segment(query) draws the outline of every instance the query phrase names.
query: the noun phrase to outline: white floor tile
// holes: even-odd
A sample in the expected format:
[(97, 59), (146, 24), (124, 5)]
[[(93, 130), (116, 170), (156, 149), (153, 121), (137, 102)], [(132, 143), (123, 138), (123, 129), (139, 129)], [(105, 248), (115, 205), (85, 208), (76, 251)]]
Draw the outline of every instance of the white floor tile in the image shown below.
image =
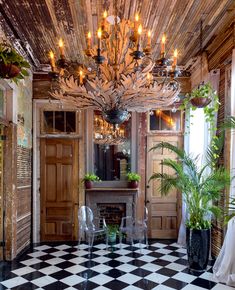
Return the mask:
[(60, 280), (63, 283), (70, 286), (73, 286), (86, 280), (84, 278), (77, 275), (72, 275), (70, 276)]
[(182, 281), (188, 283), (190, 283), (198, 277), (185, 273), (178, 273), (171, 278)]
[(51, 253), (49, 254), (56, 257), (60, 257), (69, 253), (66, 252), (64, 251), (57, 251), (53, 253)]
[(50, 275), (57, 272), (61, 270), (61, 268), (54, 266), (48, 266), (50, 267), (46, 267), (42, 269), (39, 269), (38, 271), (46, 275)]
[(141, 267), (141, 269), (144, 269), (151, 272), (155, 272), (161, 269), (163, 267), (155, 264), (149, 263), (146, 264)]
[(160, 248), (163, 248), (167, 246), (166, 244), (158, 243), (154, 243), (152, 244), (150, 245), (152, 246)]
[(166, 249), (162, 248), (164, 249), (159, 249), (155, 251), (158, 253), (165, 254), (166, 255), (172, 252), (171, 250)]
[(159, 285), (157, 286), (152, 289), (153, 290), (174, 290), (176, 289), (163, 285)]
[(121, 249), (114, 252), (120, 255), (126, 255), (132, 252), (130, 251), (125, 249)]
[(55, 248), (59, 250), (63, 250), (71, 248), (72, 247), (67, 245), (63, 244), (65, 245), (60, 245), (56, 247)]
[(41, 277), (37, 279), (31, 281), (31, 283), (32, 283), (39, 287), (43, 287), (52, 283), (56, 282), (57, 280), (52, 277), (48, 276), (44, 276), (42, 277)]
[(142, 277), (134, 275), (130, 273), (128, 273), (126, 274), (121, 276), (116, 279), (119, 280), (125, 283), (132, 284), (133, 284), (142, 279)]
[(112, 267), (105, 265), (101, 264), (103, 265), (97, 265), (91, 268), (90, 269), (99, 273), (104, 273), (111, 270), (112, 268)]
[(180, 271), (178, 272), (182, 271), (187, 268), (187, 266), (179, 264), (172, 262), (174, 263), (171, 263), (165, 266), (167, 268), (171, 269), (175, 271)]
[(149, 262), (149, 263), (157, 259), (155, 258), (157, 257), (147, 256), (149, 255), (144, 255), (140, 257), (137, 259), (145, 262)]
[[(130, 285), (130, 286), (123, 288), (123, 290), (140, 290), (141, 288), (133, 286), (135, 285)], [(97, 288), (96, 287), (96, 289), (97, 289)]]
[[(187, 285), (183, 288), (181, 289), (184, 290), (204, 290), (206, 289), (195, 285), (189, 284)], [(219, 289), (217, 290), (222, 290), (220, 289)]]
[(171, 262), (173, 262), (179, 259), (179, 257), (177, 257), (169, 255), (165, 255), (161, 257), (160, 258), (160, 259)]
[(145, 255), (150, 253), (153, 252), (147, 249), (143, 248), (141, 249), (139, 249), (134, 252), (140, 254), (142, 255)]
[(116, 260), (123, 263), (127, 263), (133, 260), (134, 260), (134, 258), (126, 256), (122, 256), (115, 259)]
[(215, 279), (213, 277), (213, 273), (207, 272), (203, 273), (201, 276), (200, 274), (200, 278), (201, 278), (211, 281), (215, 281)]
[(113, 278), (103, 274), (98, 274), (100, 275), (96, 275), (96, 276), (89, 279), (89, 281), (91, 281), (99, 285), (103, 285), (113, 280)]
[(211, 289), (213, 290), (234, 290), (235, 288), (230, 286), (225, 285), (218, 283), (220, 284), (218, 284)]
[(167, 280), (168, 279), (170, 278), (168, 277), (157, 273), (153, 273), (147, 276), (145, 276), (145, 279), (152, 281), (156, 283), (160, 284)]
[(75, 257), (77, 258), (70, 259), (69, 262), (76, 264), (80, 264), (84, 262), (88, 261), (88, 259), (83, 257)]
[(109, 250), (101, 249), (102, 250), (95, 251), (94, 254), (97, 255), (101, 256), (109, 254), (111, 252)]
[(32, 259), (25, 260), (21, 262), (23, 264), (28, 266), (36, 264), (42, 261), (36, 258), (32, 258)]
[(41, 245), (43, 246), (34, 247), (35, 250), (37, 250), (41, 251), (46, 250), (52, 248), (51, 246), (45, 245)]
[(29, 273), (36, 271), (35, 269), (27, 266), (25, 267), (23, 267), (12, 271), (13, 273), (19, 276), (22, 276)]
[(128, 273), (135, 270), (136, 268), (137, 270), (137, 267), (133, 265), (128, 264), (125, 264), (121, 265), (115, 268), (122, 271)]
[(89, 252), (85, 250), (81, 250), (83, 249), (75, 251), (71, 254), (78, 256), (84, 256), (88, 254), (89, 254)]
[(63, 262), (66, 261), (60, 258), (56, 257), (57, 258), (53, 258), (46, 261), (48, 264), (55, 265)]
[(21, 285), (29, 281), (27, 281), (27, 280), (21, 277), (17, 277), (4, 281), (2, 281), (1, 284), (8, 288), (10, 288), (10, 289)]
[(92, 259), (94, 261), (101, 264), (104, 263), (105, 263), (111, 260), (110, 258), (102, 256)]
[(28, 255), (35, 258), (47, 255), (47, 253), (40, 251), (36, 251), (38, 252), (34, 252), (29, 254)]
[(65, 269), (65, 271), (69, 272), (73, 274), (81, 273), (82, 272), (86, 270), (87, 270), (87, 268), (80, 265), (75, 265), (70, 267)]

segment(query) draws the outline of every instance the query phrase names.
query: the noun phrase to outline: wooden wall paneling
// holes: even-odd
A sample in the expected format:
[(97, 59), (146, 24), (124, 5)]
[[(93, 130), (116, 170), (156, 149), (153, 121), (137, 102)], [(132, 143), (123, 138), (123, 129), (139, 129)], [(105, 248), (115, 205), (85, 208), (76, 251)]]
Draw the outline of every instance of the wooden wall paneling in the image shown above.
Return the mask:
[(26, 246), (30, 244), (31, 240), (31, 196), (32, 192), (31, 185), (31, 149), (23, 147), (18, 145), (17, 148), (17, 229), (16, 233), (17, 237), (17, 254), (21, 252)]

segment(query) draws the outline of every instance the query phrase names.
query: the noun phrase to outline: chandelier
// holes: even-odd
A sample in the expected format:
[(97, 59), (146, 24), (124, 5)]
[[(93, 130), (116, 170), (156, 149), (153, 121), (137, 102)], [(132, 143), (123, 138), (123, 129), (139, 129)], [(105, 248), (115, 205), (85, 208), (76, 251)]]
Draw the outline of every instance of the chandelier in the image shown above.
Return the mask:
[[(161, 43), (161, 56), (156, 62), (151, 59), (151, 32), (144, 30), (136, 14), (134, 23), (126, 19), (121, 20), (117, 15), (117, 7), (114, 16), (107, 17), (107, 12), (104, 13), (101, 25), (97, 32), (97, 45), (92, 46), (92, 37), (90, 31), (87, 35), (87, 48), (85, 51), (85, 55), (88, 61), (88, 65), (80, 65), (77, 71), (70, 74), (69, 70), (71, 66), (65, 58), (63, 42), (60, 39), (60, 58), (56, 63), (53, 52), (50, 53), (52, 71), (50, 75), (58, 77), (58, 86), (50, 94), (55, 98), (66, 104), (82, 109), (92, 109), (101, 111), (105, 120), (109, 123), (114, 124), (120, 124), (129, 118), (129, 112), (145, 112), (154, 109), (166, 108), (174, 103), (180, 90), (180, 86), (176, 79), (178, 75), (177, 66), (177, 50), (175, 51), (173, 60), (167, 59), (165, 55), (165, 46), (166, 38), (164, 34)], [(160, 78), (153, 78), (151, 71), (156, 64), (160, 73)]]
[(97, 144), (106, 146), (115, 145), (122, 145), (127, 139), (125, 135), (125, 129), (123, 125), (123, 124), (116, 126), (115, 130), (114, 130), (112, 125), (105, 121), (101, 115), (99, 114), (95, 114), (94, 123), (94, 143)]

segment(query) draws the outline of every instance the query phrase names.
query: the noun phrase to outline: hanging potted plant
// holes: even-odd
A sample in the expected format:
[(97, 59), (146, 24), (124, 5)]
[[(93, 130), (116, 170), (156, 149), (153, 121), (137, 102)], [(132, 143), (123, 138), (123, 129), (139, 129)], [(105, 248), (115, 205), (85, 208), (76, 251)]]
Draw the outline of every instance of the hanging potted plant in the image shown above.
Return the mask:
[(27, 69), (27, 68), (31, 68), (28, 62), (10, 46), (8, 44), (2, 43), (0, 45), (0, 77), (6, 79), (11, 79), (17, 83), (18, 80), (23, 79), (27, 76), (29, 75)]
[(87, 173), (84, 177), (82, 181), (83, 181), (86, 189), (91, 189), (93, 186), (93, 182), (98, 181), (100, 181), (100, 178), (96, 175), (92, 173)]
[[(203, 110), (205, 117), (205, 121), (210, 124), (210, 130), (213, 132), (215, 129), (216, 125), (215, 114), (217, 113), (220, 104), (218, 95), (217, 94), (212, 88), (210, 83), (201, 83), (198, 87), (191, 92), (191, 94), (187, 94), (185, 99), (182, 102), (180, 109), (187, 111), (190, 109), (194, 111), (199, 108), (203, 108)], [(189, 117), (193, 117), (193, 113), (191, 113)]]
[[(188, 260), (190, 270), (202, 271), (206, 270), (209, 255), (210, 243), (211, 215), (218, 217), (221, 212), (219, 208), (213, 204), (218, 201), (223, 191), (230, 183), (230, 175), (223, 167), (215, 168), (215, 163), (219, 156), (218, 152), (222, 146), (219, 146), (220, 142), (220, 139), (216, 139), (208, 149), (207, 156), (207, 161), (205, 165), (200, 168), (197, 164), (198, 158), (191, 155), (167, 142), (160, 143), (149, 150), (163, 149), (167, 149), (173, 152), (178, 156), (180, 163), (175, 160), (169, 159), (164, 159), (161, 164), (168, 167), (175, 172), (173, 174), (161, 173), (154, 173), (149, 180), (161, 180), (159, 188), (162, 195), (166, 195), (174, 188), (182, 192), (184, 202), (186, 203), (187, 212), (188, 214), (186, 224), (186, 237)], [(212, 169), (208, 174), (205, 173), (207, 168)]]
[(130, 172), (126, 174), (128, 182), (128, 187), (131, 188), (136, 189), (134, 188), (138, 188), (139, 183), (140, 179), (140, 175), (136, 173)]

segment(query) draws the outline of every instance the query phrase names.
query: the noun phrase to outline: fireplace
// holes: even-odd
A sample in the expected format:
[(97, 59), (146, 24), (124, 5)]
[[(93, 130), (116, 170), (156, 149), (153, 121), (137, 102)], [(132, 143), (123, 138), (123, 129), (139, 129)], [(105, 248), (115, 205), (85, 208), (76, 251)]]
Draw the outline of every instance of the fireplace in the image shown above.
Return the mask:
[(116, 224), (120, 225), (121, 218), (125, 216), (135, 216), (136, 202), (138, 193), (138, 189), (120, 188), (100, 188), (95, 188), (85, 190), (86, 198), (86, 205), (90, 207), (96, 216), (105, 217), (107, 224)]
[(99, 217), (104, 218), (107, 224), (115, 224), (120, 225), (122, 217), (126, 216), (126, 207), (125, 203), (99, 203), (97, 204)]

